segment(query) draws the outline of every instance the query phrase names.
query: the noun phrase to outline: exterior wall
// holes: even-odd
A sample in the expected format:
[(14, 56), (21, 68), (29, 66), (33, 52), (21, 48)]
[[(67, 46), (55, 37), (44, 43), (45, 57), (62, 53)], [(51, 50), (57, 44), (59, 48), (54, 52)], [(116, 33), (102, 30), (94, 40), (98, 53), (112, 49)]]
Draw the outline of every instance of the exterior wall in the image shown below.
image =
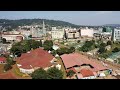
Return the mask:
[(4, 35), (3, 33), (2, 38), (4, 38), (8, 41), (18, 40), (17, 39), (16, 37), (19, 36), (23, 37), (24, 40), (24, 36), (22, 35)]
[(30, 31), (31, 31), (32, 38), (33, 37), (42, 37), (44, 34), (42, 30), (41, 29), (32, 27)]
[(120, 29), (114, 29), (112, 33), (112, 37), (113, 41), (120, 41)]
[(97, 77), (95, 76), (89, 76), (91, 77), (86, 77), (80, 79), (95, 79)]
[(19, 68), (20, 70), (20, 72), (28, 74), (32, 74), (30, 73), (34, 72), (34, 69), (27, 69)]
[(79, 38), (79, 32), (71, 33), (68, 32), (67, 34), (68, 38)]
[(81, 36), (84, 36), (93, 37), (94, 32), (93, 29), (87, 29), (89, 28), (85, 29), (81, 29), (80, 32)]
[(0, 61), (0, 64), (6, 64), (6, 62), (2, 61)]
[(52, 39), (62, 39), (64, 36), (64, 30), (52, 30), (51, 35), (52, 33)]

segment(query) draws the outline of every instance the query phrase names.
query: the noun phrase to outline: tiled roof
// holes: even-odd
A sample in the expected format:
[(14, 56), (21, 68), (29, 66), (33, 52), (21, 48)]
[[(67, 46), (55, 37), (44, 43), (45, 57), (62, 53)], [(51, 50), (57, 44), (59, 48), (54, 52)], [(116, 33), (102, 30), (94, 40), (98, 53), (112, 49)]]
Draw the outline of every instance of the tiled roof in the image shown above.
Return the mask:
[(6, 58), (4, 57), (0, 57), (0, 61), (6, 61)]
[(89, 64), (95, 68), (92, 68), (93, 71), (96, 71), (108, 69), (108, 68), (99, 63), (94, 62), (93, 58), (92, 60), (87, 59), (89, 58), (85, 56), (78, 53), (73, 53), (71, 54), (65, 54), (61, 56), (62, 59), (66, 69), (74, 66), (77, 65), (81, 66), (81, 65), (85, 64)]
[(36, 49), (32, 51), (29, 53), (25, 53), (20, 56), (22, 57), (17, 58), (17, 63), (21, 65), (23, 65), (19, 68), (30, 69), (36, 67), (42, 67), (43, 68), (48, 67), (52, 64), (50, 62), (54, 57), (46, 51), (40, 48)]
[(80, 71), (80, 72), (84, 78), (85, 77), (94, 76), (93, 72), (91, 70), (87, 69), (83, 69), (81, 70)]

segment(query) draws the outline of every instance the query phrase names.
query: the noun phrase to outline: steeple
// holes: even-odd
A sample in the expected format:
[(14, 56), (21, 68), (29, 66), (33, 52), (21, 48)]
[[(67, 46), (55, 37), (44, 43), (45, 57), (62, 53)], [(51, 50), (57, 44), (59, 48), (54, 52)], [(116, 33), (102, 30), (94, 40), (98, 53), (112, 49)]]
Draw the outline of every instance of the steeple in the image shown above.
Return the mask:
[(43, 19), (43, 33), (46, 37), (46, 31), (44, 21)]

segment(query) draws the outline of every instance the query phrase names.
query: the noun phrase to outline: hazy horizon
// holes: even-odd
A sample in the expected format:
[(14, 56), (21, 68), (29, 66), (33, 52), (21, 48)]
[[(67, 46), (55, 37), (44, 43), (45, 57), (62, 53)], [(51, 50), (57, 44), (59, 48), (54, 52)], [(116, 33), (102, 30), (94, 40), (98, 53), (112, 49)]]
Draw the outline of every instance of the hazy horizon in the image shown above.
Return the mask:
[(78, 25), (83, 25), (98, 26), (106, 24), (120, 24), (120, 11), (0, 11), (0, 19), (8, 19), (12, 20), (21, 19), (42, 19), (57, 20), (63, 21)]

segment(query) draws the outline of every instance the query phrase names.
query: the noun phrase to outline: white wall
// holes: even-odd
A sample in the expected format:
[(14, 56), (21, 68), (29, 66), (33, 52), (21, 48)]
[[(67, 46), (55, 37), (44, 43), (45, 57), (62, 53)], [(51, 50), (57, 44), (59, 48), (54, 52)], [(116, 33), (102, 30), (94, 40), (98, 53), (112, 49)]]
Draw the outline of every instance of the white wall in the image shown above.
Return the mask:
[(64, 35), (64, 30), (54, 30), (50, 33), (52, 34), (52, 39), (62, 39)]
[(84, 36), (93, 37), (94, 32), (93, 29), (81, 29), (80, 32), (81, 36)]

